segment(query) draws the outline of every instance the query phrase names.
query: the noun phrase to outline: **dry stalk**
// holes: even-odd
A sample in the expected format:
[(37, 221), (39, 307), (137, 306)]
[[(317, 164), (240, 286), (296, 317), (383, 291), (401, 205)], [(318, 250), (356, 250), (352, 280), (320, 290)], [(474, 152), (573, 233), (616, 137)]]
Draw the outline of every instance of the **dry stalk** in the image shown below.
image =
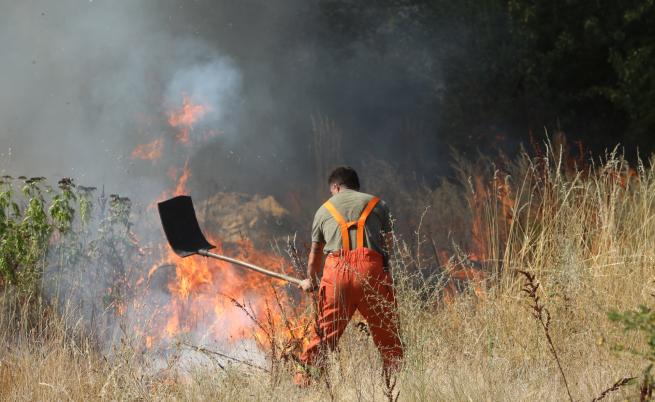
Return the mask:
[[(320, 342), (320, 355), (322, 359), (326, 359), (326, 354), (328, 350), (328, 346), (325, 340), (323, 331), (320, 326), (319, 307), (318, 298), (316, 293), (312, 293), (311, 298), (312, 298), (315, 327), (316, 334), (318, 335)], [(328, 391), (331, 400), (334, 401), (335, 397), (333, 389), (328, 373), (323, 369), (321, 371), (321, 376)]]
[(226, 295), (231, 302), (238, 308), (243, 311), (250, 320), (259, 328), (260, 328), (270, 342), (272, 342), (272, 336), (262, 323), (255, 317), (254, 310), (252, 313), (247, 307), (247, 306), (241, 303), (232, 297)]
[(551, 316), (548, 310), (543, 304), (537, 294), (537, 291), (540, 285), (535, 279), (535, 275), (523, 270), (518, 270), (519, 273), (525, 276), (526, 280), (521, 290), (526, 293), (531, 302), (530, 306), (532, 310), (533, 317), (539, 322), (543, 329), (549, 346), (549, 349), (556, 362), (562, 378), (570, 401), (573, 402), (574, 400), (571, 394), (568, 382), (552, 339), (550, 332), (550, 328)]
[[(267, 300), (265, 304), (265, 321), (264, 323), (257, 318), (252, 306), (249, 308), (235, 299), (230, 297), (231, 302), (245, 313), (250, 320), (260, 329), (265, 336), (270, 349), (269, 353), (271, 366), (267, 372), (270, 374), (273, 385), (279, 377), (278, 375), (279, 361), (277, 354), (277, 349), (276, 332), (273, 314)], [(266, 344), (260, 341), (257, 336), (254, 336), (256, 342), (264, 351)]]
[(306, 270), (307, 265), (307, 261), (306, 252), (304, 258), (300, 253), (296, 245), (296, 233), (293, 237), (289, 236), (287, 238), (286, 252), (291, 262), (291, 264), (296, 274), (304, 275)]
[(630, 384), (636, 377), (630, 377), (628, 378), (624, 378), (620, 380), (615, 383), (610, 387), (603, 391), (599, 396), (594, 398), (591, 402), (596, 402), (601, 400), (611, 393), (617, 391), (621, 388), (625, 386)]
[[(200, 346), (185, 342), (181, 344), (191, 349), (204, 354), (208, 356), (216, 356), (224, 358), (231, 361), (245, 365), (249, 367), (254, 368), (260, 370), (264, 372), (270, 372), (264, 368), (241, 359), (236, 358), (214, 350), (209, 349), (203, 346)], [(219, 363), (219, 368), (225, 369), (224, 366)]]
[(416, 247), (416, 264), (418, 271), (422, 270), (421, 259), (421, 246), (425, 242), (421, 240), (421, 230), (423, 223), (425, 217), (430, 207), (430, 204), (424, 208), (419, 220), (418, 226), (415, 232), (417, 242)]
[(399, 398), (400, 392), (399, 390), (396, 394), (395, 390), (397, 383), (397, 376), (392, 371), (383, 369), (384, 385), (385, 385), (384, 394), (386, 398), (389, 402), (397, 402)]
[(274, 319), (267, 299), (265, 303), (266, 307), (266, 318), (268, 327), (270, 330), (270, 334), (269, 338), (270, 344), (271, 371), (271, 378), (272, 382), (275, 382), (276, 373), (278, 373), (277, 345), (276, 338), (276, 333), (274, 323)]
[[(309, 320), (303, 328), (301, 338), (297, 337), (286, 310), (281, 300), (279, 292), (271, 284), (271, 289), (273, 293), (275, 302), (282, 318), (281, 327), (277, 326), (273, 312), (267, 300), (263, 319), (259, 319), (252, 308), (229, 296), (225, 295), (236, 307), (243, 311), (250, 320), (259, 328), (266, 338), (262, 343), (256, 336), (255, 340), (262, 349), (269, 348), (269, 354), (271, 361), (271, 365), (270, 370), (264, 370), (271, 374), (271, 378), (274, 383), (278, 377), (277, 375), (281, 364), (291, 361), (298, 364), (303, 364), (295, 353), (302, 345), (302, 338), (307, 334), (311, 321)], [(326, 384), (333, 400), (333, 394), (331, 384), (326, 379)], [(280, 336), (278, 330), (287, 330), (289, 337)]]
[(335, 121), (319, 113), (311, 116), (312, 126), (314, 137), (314, 145), (313, 149), (314, 153), (317, 198), (322, 200), (323, 196), (326, 176), (328, 171), (336, 166), (342, 158), (342, 144), (343, 132), (337, 125)]
[(302, 347), (302, 341), (307, 335), (310, 324), (311, 326), (311, 321), (307, 319), (307, 323), (303, 325), (301, 336), (297, 337), (294, 332), (294, 329), (285, 309), (280, 300), (279, 294), (275, 288), (271, 284), (271, 288), (274, 295), (277, 306), (281, 313), (281, 316), (284, 326), (288, 332), (289, 337), (280, 348), (280, 359), (284, 361), (292, 360), (297, 363), (301, 362), (296, 354)]
[(653, 392), (653, 387), (647, 376), (644, 376), (644, 379), (640, 387), (640, 402), (651, 401)]

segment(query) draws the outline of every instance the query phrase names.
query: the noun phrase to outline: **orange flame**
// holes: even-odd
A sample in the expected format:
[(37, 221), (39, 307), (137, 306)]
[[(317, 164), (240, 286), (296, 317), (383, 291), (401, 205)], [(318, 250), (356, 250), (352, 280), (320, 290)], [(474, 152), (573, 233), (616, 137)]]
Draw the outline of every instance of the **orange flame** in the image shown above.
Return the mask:
[[(273, 342), (266, 326), (273, 326), (282, 331), (298, 345), (306, 344), (309, 333), (309, 316), (297, 313), (304, 308), (303, 303), (293, 302), (284, 291), (278, 291), (279, 282), (257, 273), (236, 267), (231, 264), (213, 259), (198, 257), (180, 258), (163, 242), (156, 250), (161, 250), (161, 256), (140, 282), (146, 286), (165, 283), (170, 298), (166, 298), (164, 304), (142, 303), (149, 311), (140, 327), (135, 330), (140, 333), (146, 348), (166, 345), (171, 340), (179, 335), (192, 334), (205, 340), (236, 341), (251, 337), (261, 346)], [(192, 127), (210, 110), (209, 106), (193, 103), (190, 97), (184, 95), (182, 108), (166, 113), (169, 124), (178, 130), (177, 140), (184, 144), (189, 144)], [(249, 240), (243, 240), (235, 244), (225, 245), (229, 256), (284, 273), (285, 262), (282, 257), (257, 250)], [(189, 193), (188, 182), (192, 174), (187, 159), (182, 169), (170, 167), (167, 173), (174, 185), (161, 195), (160, 199)], [(149, 155), (150, 148), (158, 150), (159, 143), (148, 148), (144, 146), (134, 151), (134, 156)], [(222, 254), (222, 242), (208, 235), (210, 242), (219, 245), (218, 252)], [(205, 135), (205, 141), (221, 132), (209, 130)], [(169, 267), (175, 267), (174, 276)], [(149, 208), (155, 209), (154, 202)]]
[[(437, 252), (438, 261), (448, 274), (448, 280), (444, 286), (442, 300), (448, 305), (452, 304), (458, 291), (457, 284), (465, 283), (471, 286), (479, 300), (484, 300), (485, 296), (484, 281), (487, 277), (487, 273), (483, 269), (483, 263), (494, 257), (497, 250), (490, 250), (489, 245), (494, 243), (505, 244), (508, 236), (508, 230), (514, 219), (514, 201), (506, 173), (497, 170), (491, 179), (486, 181), (483, 175), (476, 175), (471, 178), (471, 191), (467, 196), (471, 214), (471, 222), (470, 233), (471, 243), (465, 261), (453, 261), (447, 251), (443, 250)], [(490, 210), (497, 210), (497, 221), (488, 219)]]
[(190, 132), (194, 125), (211, 109), (208, 105), (194, 104), (189, 96), (183, 94), (183, 103), (181, 109), (167, 112), (168, 122), (172, 127), (179, 129), (176, 137), (179, 142), (183, 144), (189, 144), (190, 140)]
[(481, 176), (474, 176), (474, 191), (469, 197), (469, 203), (473, 214), (472, 218), (471, 237), (473, 244), (473, 253), (476, 258), (486, 259), (488, 254), (486, 247), (488, 234), (486, 230), (484, 216), (484, 203), (488, 196), (488, 191)]
[[(490, 258), (490, 251), (487, 247), (492, 237), (497, 235), (499, 243), (504, 245), (507, 235), (507, 229), (514, 219), (513, 214), (513, 208), (515, 203), (512, 197), (511, 189), (504, 173), (496, 171), (491, 181), (487, 183), (481, 175), (473, 176), (473, 191), (469, 196), (469, 203), (472, 213), (471, 237), (473, 249), (471, 251), (471, 259), (480, 261)], [(498, 218), (497, 227), (492, 228), (486, 216), (488, 208), (498, 208)]]
[[(223, 261), (199, 257), (179, 258), (169, 249), (165, 264), (174, 262), (176, 266), (175, 276), (168, 284), (168, 289), (172, 297), (169, 303), (160, 312), (163, 316), (162, 328), (151, 333), (146, 340), (146, 347), (151, 347), (158, 340), (171, 339), (179, 335), (194, 332), (209, 340), (221, 340), (236, 341), (252, 336), (259, 342), (266, 342), (267, 336), (264, 329), (256, 326), (253, 322), (253, 318), (261, 323), (281, 324), (282, 318), (278, 307), (293, 309), (283, 292), (275, 290), (276, 281), (251, 271), (243, 270)], [(281, 270), (284, 265), (284, 259), (255, 249), (250, 241), (241, 241), (231, 252), (236, 258), (244, 260), (276, 270)], [(290, 337), (302, 339), (308, 327), (300, 322), (291, 322), (290, 317), (284, 317), (287, 321), (285, 327)], [(159, 262), (150, 270), (149, 276), (154, 274), (163, 263)], [(223, 254), (219, 241), (210, 237), (210, 243), (219, 244), (217, 252)], [(236, 306), (237, 303), (247, 308), (249, 313)]]
[(136, 160), (136, 159), (147, 160), (153, 161), (161, 158), (163, 150), (163, 140), (160, 138), (154, 140), (150, 143), (137, 145), (133, 151), (132, 150), (131, 159)]
[(152, 211), (156, 210), (158, 200), (162, 200), (181, 195), (187, 195), (189, 192), (187, 185), (192, 174), (188, 165), (188, 158), (180, 174), (178, 169), (173, 166), (169, 167), (167, 174), (171, 181), (175, 182), (175, 186), (173, 190), (167, 190), (162, 192), (159, 197), (148, 205), (147, 210)]
[(457, 262), (453, 261), (447, 251), (441, 249), (437, 255), (439, 262), (445, 270), (448, 275), (448, 279), (443, 289), (442, 301), (447, 305), (452, 305), (458, 292), (457, 283), (467, 283), (472, 287), (476, 296), (479, 300), (484, 300), (486, 296), (486, 291), (484, 287), (484, 281), (487, 277), (486, 273), (478, 268), (472, 266), (473, 262), (477, 262), (477, 258), (474, 254), (470, 256), (470, 261), (466, 262), (461, 261)]
[[(164, 251), (164, 257), (147, 272), (148, 283), (157, 275), (167, 275), (168, 269), (158, 273), (162, 266), (175, 266), (175, 275), (166, 281), (171, 300), (157, 311), (157, 322), (144, 339), (147, 349), (166, 342), (180, 335), (192, 333), (208, 340), (235, 341), (251, 338), (264, 345), (271, 342), (270, 336), (260, 324), (272, 325), (283, 331), (300, 346), (307, 342), (309, 331), (309, 317), (298, 314), (283, 314), (280, 310), (297, 313), (302, 306), (294, 306), (284, 292), (275, 289), (280, 283), (258, 273), (236, 267), (226, 262), (197, 256), (186, 258), (179, 258), (165, 243), (159, 247)], [(226, 245), (230, 256), (284, 273), (285, 264), (284, 258), (258, 250), (247, 239), (234, 244)], [(172, 195), (188, 194), (187, 184), (191, 175), (188, 160), (181, 171), (174, 168), (169, 169), (168, 176), (177, 181)], [(222, 254), (223, 243), (209, 235), (210, 243), (219, 245), (217, 253)], [(166, 192), (161, 198), (171, 197), (171, 192)]]
[(187, 185), (188, 181), (191, 176), (191, 173), (188, 164), (188, 159), (185, 164), (181, 174), (178, 180), (177, 185), (174, 191), (173, 195), (176, 196), (180, 195), (184, 195), (188, 193)]

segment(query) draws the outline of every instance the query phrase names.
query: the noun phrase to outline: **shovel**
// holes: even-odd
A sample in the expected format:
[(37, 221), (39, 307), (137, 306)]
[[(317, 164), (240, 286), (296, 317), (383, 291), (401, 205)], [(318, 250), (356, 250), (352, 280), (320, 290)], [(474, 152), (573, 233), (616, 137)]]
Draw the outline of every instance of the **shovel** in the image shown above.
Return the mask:
[(197, 220), (191, 197), (189, 196), (178, 196), (157, 204), (163, 228), (168, 241), (171, 247), (176, 254), (183, 258), (196, 254), (228, 262), (241, 267), (255, 271), (268, 276), (298, 285), (302, 282), (300, 279), (292, 277), (232, 258), (214, 253), (208, 251), (215, 247), (207, 241), (200, 228)]

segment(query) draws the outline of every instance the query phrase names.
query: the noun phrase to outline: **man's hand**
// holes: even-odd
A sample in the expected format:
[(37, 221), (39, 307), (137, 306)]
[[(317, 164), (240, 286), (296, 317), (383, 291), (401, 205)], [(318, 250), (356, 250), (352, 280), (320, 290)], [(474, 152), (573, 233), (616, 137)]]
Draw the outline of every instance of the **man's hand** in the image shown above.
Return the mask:
[(307, 279), (303, 280), (299, 286), (302, 289), (307, 292), (312, 292), (318, 289), (319, 285), (323, 260), (323, 250), (324, 244), (322, 243), (312, 242), (308, 258)]
[(308, 278), (301, 281), (299, 285), (300, 288), (306, 292), (313, 292), (317, 290), (319, 286), (312, 282), (312, 280)]

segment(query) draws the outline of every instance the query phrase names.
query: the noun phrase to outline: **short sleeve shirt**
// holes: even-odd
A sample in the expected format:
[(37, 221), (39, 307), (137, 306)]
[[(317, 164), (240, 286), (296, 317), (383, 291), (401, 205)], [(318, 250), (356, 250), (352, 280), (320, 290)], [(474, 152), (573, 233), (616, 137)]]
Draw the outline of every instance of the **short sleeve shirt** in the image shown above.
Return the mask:
[[(386, 255), (384, 244), (384, 234), (392, 231), (390, 215), (386, 203), (380, 200), (367, 219), (365, 227), (364, 246), (374, 250), (382, 255)], [(321, 206), (316, 212), (312, 227), (312, 242), (325, 243), (324, 251), (328, 252), (342, 249), (342, 238), (339, 224), (325, 207)], [(372, 195), (352, 190), (345, 189), (328, 199), (347, 221), (357, 221), (369, 201), (374, 197)], [(352, 226), (349, 233), (351, 249), (356, 249), (356, 226)]]

